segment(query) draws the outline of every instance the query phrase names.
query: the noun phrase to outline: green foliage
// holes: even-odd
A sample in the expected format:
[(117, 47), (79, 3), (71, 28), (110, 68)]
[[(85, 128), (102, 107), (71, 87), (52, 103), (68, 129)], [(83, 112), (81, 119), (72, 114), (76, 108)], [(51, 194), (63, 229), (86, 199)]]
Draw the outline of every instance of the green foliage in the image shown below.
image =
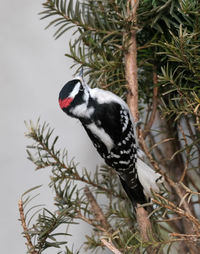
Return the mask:
[(125, 28), (130, 32), (132, 23), (127, 20), (127, 13), (123, 1), (92, 1), (90, 0), (81, 2), (77, 1), (75, 5), (72, 1), (56, 1), (48, 1), (43, 4), (46, 10), (41, 13), (42, 18), (52, 17), (57, 16), (54, 20), (49, 23), (48, 27), (54, 25), (57, 29), (54, 34), (55, 38), (58, 38), (69, 29), (72, 29), (76, 35), (70, 43), (70, 53), (65, 54), (75, 60), (75, 64), (78, 64), (84, 67), (89, 77), (89, 82), (92, 86), (97, 85), (93, 80), (98, 80), (98, 87), (104, 87), (121, 94), (125, 92), (124, 84), (125, 86), (124, 70), (122, 62), (123, 56), (123, 51), (125, 50), (124, 35)]
[[(145, 102), (150, 102), (152, 95), (153, 79), (152, 75), (155, 70), (161, 78), (163, 74), (162, 69), (167, 67), (172, 60), (172, 58), (177, 60), (172, 67), (167, 70), (170, 71), (180, 65), (181, 62), (187, 64), (185, 57), (189, 59), (190, 68), (196, 66), (197, 61), (199, 63), (197, 55), (199, 55), (198, 49), (199, 31), (199, 11), (200, 7), (198, 1), (182, 1), (172, 0), (166, 1), (159, 0), (157, 1), (140, 1), (140, 8), (138, 8), (138, 23), (141, 28), (140, 32), (137, 35), (138, 49), (138, 67), (142, 68), (142, 78), (139, 74), (139, 82), (142, 89), (140, 90), (141, 96)], [(159, 85), (159, 95), (161, 96), (166, 91), (161, 82)], [(195, 53), (190, 51), (192, 49), (197, 46)], [(168, 103), (172, 98), (167, 98)], [(179, 68), (179, 73), (182, 73)], [(192, 58), (190, 59), (191, 54)]]
[(173, 103), (164, 106), (164, 112), (171, 117), (175, 116), (176, 119), (180, 119), (184, 115), (190, 117), (195, 117), (196, 114), (195, 109), (199, 104), (200, 91), (199, 87), (200, 79), (200, 57), (199, 34), (192, 32), (188, 32), (186, 28), (184, 29), (180, 25), (179, 30), (177, 35), (171, 34), (171, 42), (164, 41), (159, 43), (163, 50), (158, 53), (164, 56), (168, 59), (167, 65), (162, 67), (161, 71), (160, 79), (160, 83), (163, 87), (164, 93), (163, 99), (164, 99), (166, 105), (166, 100)]
[[(43, 168), (51, 168), (50, 186), (53, 190), (55, 194), (55, 200), (56, 212), (51, 212), (46, 209), (42, 210), (34, 224), (28, 223), (29, 228), (28, 231), (31, 239), (35, 239), (34, 249), (40, 253), (47, 248), (52, 247), (60, 248), (67, 241), (58, 241), (57, 237), (63, 235), (67, 236), (69, 233), (58, 233), (59, 226), (63, 224), (66, 225), (78, 223), (80, 219), (89, 223), (93, 228), (91, 235), (86, 237), (87, 241), (85, 243), (86, 249), (94, 250), (97, 248), (103, 248), (99, 236), (103, 234), (105, 239), (110, 239), (119, 249), (123, 249), (123, 253), (129, 253), (139, 248), (145, 249), (150, 246), (157, 249), (161, 247), (163, 243), (162, 238), (158, 239), (153, 242), (142, 242), (141, 237), (136, 226), (134, 228), (135, 218), (132, 206), (124, 195), (124, 193), (120, 187), (118, 178), (115, 172), (111, 169), (107, 167), (102, 167), (92, 174), (85, 169), (81, 172), (77, 169), (77, 165), (72, 161), (69, 162), (66, 151), (63, 152), (56, 148), (57, 136), (53, 138), (53, 130), (45, 123), (41, 125), (39, 119), (35, 126), (32, 122), (26, 124), (28, 131), (26, 136), (34, 140), (34, 144), (27, 147), (28, 158), (35, 164), (37, 170)], [(98, 221), (90, 207), (90, 203), (87, 198), (84, 189), (77, 186), (78, 181), (88, 185), (96, 195), (96, 200), (104, 199), (103, 211), (109, 228), (103, 228), (102, 223)], [(31, 201), (30, 196), (23, 204), (25, 209), (27, 201)], [(66, 253), (75, 253), (70, 251), (66, 245)], [(25, 195), (35, 189), (32, 189), (23, 195)], [(29, 211), (30, 211), (35, 208), (33, 206)], [(159, 230), (159, 225), (155, 229)]]
[[(66, 212), (55, 214), (51, 213), (50, 211), (45, 208), (40, 208), (44, 205), (35, 205), (27, 210), (24, 216), (24, 221), (20, 220), (27, 225), (27, 230), (23, 232), (25, 237), (29, 236), (30, 240), (28, 245), (30, 253), (36, 252), (40, 253), (44, 250), (50, 247), (60, 248), (60, 246), (67, 243), (66, 241), (60, 241), (58, 240), (60, 236), (66, 236), (70, 234), (64, 233), (55, 232), (59, 227), (60, 225), (65, 224), (71, 224), (71, 218), (66, 216)], [(32, 188), (24, 193), (21, 198), (23, 210), (23, 212), (38, 195), (38, 194), (32, 197), (30, 195), (30, 191), (31, 193), (42, 186), (37, 186)], [(31, 227), (32, 219), (39, 213), (38, 217), (35, 223)], [(34, 245), (30, 244), (34, 240)]]
[[(66, 150), (62, 151), (57, 148), (58, 137), (53, 138), (53, 131), (48, 124), (32, 123), (27, 124), (28, 131), (27, 136), (33, 140), (34, 144), (27, 147), (28, 159), (32, 161), (37, 169), (49, 168), (51, 172), (50, 187), (54, 190), (55, 196), (56, 213), (44, 210), (32, 226), (28, 222), (30, 238), (35, 240), (35, 248), (41, 253), (46, 247), (60, 247), (64, 244), (64, 253), (73, 254), (75, 250), (70, 250), (64, 242), (58, 241), (54, 231), (62, 224), (66, 225), (83, 220), (92, 226), (92, 232), (86, 239), (85, 245), (87, 249), (92, 251), (103, 248), (101, 238), (106, 239), (122, 252), (127, 254), (136, 252), (145, 253), (152, 249), (157, 253), (174, 253), (176, 248), (182, 248), (181, 253), (187, 253), (198, 240), (197, 231), (193, 230), (199, 222), (199, 197), (200, 189), (199, 185), (200, 127), (200, 6), (199, 0), (140, 0), (137, 10), (137, 18), (132, 16), (129, 1), (113, 0), (86, 0), (82, 1), (62, 0), (47, 0), (43, 5), (44, 11), (41, 12), (41, 19), (49, 18), (50, 22), (47, 28), (54, 27), (55, 31), (54, 35), (56, 39), (65, 34), (69, 29), (73, 33), (69, 44), (71, 49), (65, 55), (72, 58), (77, 72), (82, 66), (91, 86), (104, 88), (112, 91), (123, 98), (127, 95), (125, 72), (125, 55), (129, 47), (129, 41), (133, 31), (137, 30), (137, 54), (140, 112), (143, 118), (143, 127), (142, 134), (146, 133), (147, 156), (156, 164), (166, 172), (166, 177), (173, 180), (168, 196), (154, 196), (154, 210), (149, 214), (153, 224), (153, 234), (148, 241), (144, 242), (138, 229), (136, 219), (131, 206), (119, 184), (117, 176), (111, 168), (104, 166), (98, 168), (92, 174), (86, 169), (80, 170), (74, 160), (69, 160)], [(105, 200), (102, 211), (105, 220), (104, 223), (97, 218), (85, 192), (85, 183), (93, 192), (97, 201), (96, 208), (101, 197)]]
[[(41, 12), (42, 19), (51, 17), (53, 19), (46, 28), (53, 26), (57, 29), (54, 34), (55, 38), (58, 38), (71, 28), (75, 35), (70, 42), (70, 52), (65, 55), (74, 60), (75, 64), (84, 67), (86, 76), (88, 74), (89, 82), (92, 86), (97, 86), (108, 89), (123, 97), (127, 94), (124, 67), (124, 53), (129, 45), (127, 43), (133, 29), (137, 29), (138, 57), (138, 66), (140, 69), (138, 74), (139, 80), (140, 99), (146, 102), (152, 101), (153, 79), (153, 70), (156, 70), (161, 77), (162, 73), (161, 65), (164, 69), (172, 59), (176, 60), (173, 51), (177, 54), (176, 59), (179, 63), (186, 64), (192, 73), (194, 71), (190, 68), (196, 68), (196, 76), (199, 71), (199, 51), (198, 36), (199, 38), (199, 4), (197, 0), (192, 1), (162, 0), (155, 1), (149, 0), (140, 1), (137, 18), (137, 26), (128, 14), (126, 1), (105, 1), (101, 0), (95, 1), (75, 1), (77, 2), (62, 0), (49, 0), (43, 4), (45, 11)], [(161, 95), (165, 90), (160, 84), (159, 91)], [(181, 38), (180, 29), (185, 32)], [(199, 77), (194, 82), (199, 83)], [(163, 46), (167, 51), (163, 53)], [(187, 44), (187, 48), (183, 43)], [(169, 55), (171, 49), (171, 56)]]

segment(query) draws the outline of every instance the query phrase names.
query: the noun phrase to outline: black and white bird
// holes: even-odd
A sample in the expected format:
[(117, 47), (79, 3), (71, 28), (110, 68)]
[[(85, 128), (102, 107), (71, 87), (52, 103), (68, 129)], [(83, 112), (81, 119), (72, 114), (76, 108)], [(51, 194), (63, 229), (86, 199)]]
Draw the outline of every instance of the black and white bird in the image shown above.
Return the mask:
[(96, 88), (90, 88), (84, 81), (80, 75), (66, 83), (60, 92), (59, 97), (59, 103), (61, 108), (67, 115), (80, 120), (87, 133), (98, 152), (105, 161), (107, 165), (115, 169), (120, 179), (122, 186), (135, 207), (137, 203), (141, 204), (146, 203), (153, 191), (155, 192), (159, 192), (159, 185), (163, 180), (160, 174), (156, 172), (139, 158), (139, 151), (135, 129), (135, 122), (134, 122), (127, 104), (119, 97), (108, 91)]

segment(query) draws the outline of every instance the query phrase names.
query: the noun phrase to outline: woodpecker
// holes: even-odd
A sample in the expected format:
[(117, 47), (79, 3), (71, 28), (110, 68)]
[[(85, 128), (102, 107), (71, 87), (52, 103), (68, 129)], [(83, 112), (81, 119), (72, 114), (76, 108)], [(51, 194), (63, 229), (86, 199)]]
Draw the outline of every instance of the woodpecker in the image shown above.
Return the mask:
[(79, 75), (65, 84), (59, 94), (59, 103), (60, 107), (65, 113), (71, 117), (79, 119), (100, 156), (105, 160), (106, 164), (115, 169), (118, 175), (124, 189), (134, 206), (138, 204), (144, 204), (151, 197), (152, 191), (159, 192), (159, 186), (163, 181), (162, 176), (145, 163), (139, 156), (139, 149), (135, 130), (136, 124), (133, 119), (128, 106), (121, 98), (109, 91), (97, 88), (91, 88), (84, 82), (83, 77)]

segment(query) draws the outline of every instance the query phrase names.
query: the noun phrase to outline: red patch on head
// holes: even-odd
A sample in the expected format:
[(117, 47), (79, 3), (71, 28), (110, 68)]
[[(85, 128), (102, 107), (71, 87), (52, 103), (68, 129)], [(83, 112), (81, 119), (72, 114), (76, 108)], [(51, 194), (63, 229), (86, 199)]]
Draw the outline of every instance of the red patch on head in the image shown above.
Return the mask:
[(70, 105), (73, 99), (71, 98), (66, 98), (62, 100), (60, 98), (59, 100), (59, 104), (61, 108), (61, 109), (66, 108)]

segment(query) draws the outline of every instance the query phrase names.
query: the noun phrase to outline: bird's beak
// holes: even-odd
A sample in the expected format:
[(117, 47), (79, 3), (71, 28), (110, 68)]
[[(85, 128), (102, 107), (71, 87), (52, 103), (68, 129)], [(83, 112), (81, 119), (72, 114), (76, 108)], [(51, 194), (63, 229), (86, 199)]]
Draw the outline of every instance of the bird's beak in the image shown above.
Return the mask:
[(84, 90), (89, 91), (89, 88), (85, 82), (83, 78), (83, 67), (81, 67), (81, 69), (78, 75), (79, 76), (77, 76), (73, 79), (79, 79), (84, 89)]
[(84, 89), (87, 91), (88, 91), (88, 87), (83, 78), (83, 68), (82, 66), (78, 76), (81, 81), (82, 84)]
[(80, 76), (83, 80), (83, 67), (81, 67), (81, 70), (78, 76)]
[(82, 82), (80, 83), (84, 83), (83, 78), (83, 67), (81, 67), (81, 69), (78, 75), (74, 77), (74, 79), (78, 79)]

